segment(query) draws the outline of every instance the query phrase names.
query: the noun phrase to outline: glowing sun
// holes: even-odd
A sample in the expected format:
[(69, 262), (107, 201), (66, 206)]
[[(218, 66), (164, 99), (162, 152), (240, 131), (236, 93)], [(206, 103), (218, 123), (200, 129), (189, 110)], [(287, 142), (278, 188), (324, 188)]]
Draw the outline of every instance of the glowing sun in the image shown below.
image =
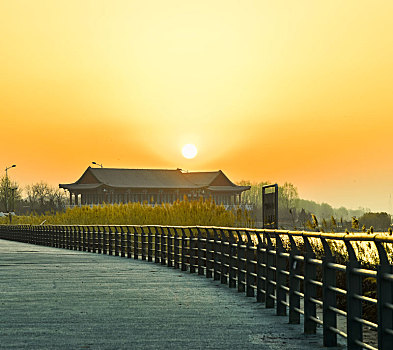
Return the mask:
[(182, 150), (182, 154), (185, 158), (190, 159), (194, 158), (197, 154), (197, 149), (195, 145), (193, 144), (187, 144), (183, 146)]

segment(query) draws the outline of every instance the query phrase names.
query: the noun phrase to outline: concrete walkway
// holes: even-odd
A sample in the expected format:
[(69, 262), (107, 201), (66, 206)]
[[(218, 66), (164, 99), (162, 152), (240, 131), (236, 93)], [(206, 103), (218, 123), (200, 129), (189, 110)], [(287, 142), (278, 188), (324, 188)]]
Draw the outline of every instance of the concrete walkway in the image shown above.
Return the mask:
[(255, 302), (255, 298), (248, 298), (234, 290), (204, 277), (143, 261), (25, 244), (0, 240), (0, 349), (240, 349), (322, 349), (322, 336), (303, 336), (301, 325), (289, 325), (286, 317), (274, 316), (274, 310), (266, 310), (263, 305)]

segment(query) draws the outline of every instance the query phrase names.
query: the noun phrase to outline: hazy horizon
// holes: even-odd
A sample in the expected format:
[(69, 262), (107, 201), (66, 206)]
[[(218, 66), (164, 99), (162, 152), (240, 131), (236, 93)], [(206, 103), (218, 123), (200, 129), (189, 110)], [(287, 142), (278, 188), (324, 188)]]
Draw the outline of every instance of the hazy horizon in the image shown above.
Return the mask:
[[(393, 21), (393, 1), (331, 1), (324, 3), (307, 0), (293, 2), (243, 1), (125, 1), (100, 2), (23, 0), (0, 3), (0, 77), (0, 112), (3, 148), (0, 171), (13, 164), (17, 165), (8, 175), (22, 186), (44, 180), (53, 186), (76, 181), (93, 160), (107, 167), (187, 169), (191, 171), (211, 171), (221, 169), (234, 182), (245, 180), (253, 181), (291, 182), (297, 187), (301, 198), (354, 209), (363, 207), (391, 213), (392, 174), (393, 168), (390, 139), (393, 128)], [(182, 146), (189, 143), (197, 145), (198, 153), (194, 159), (185, 159), (181, 153)]]

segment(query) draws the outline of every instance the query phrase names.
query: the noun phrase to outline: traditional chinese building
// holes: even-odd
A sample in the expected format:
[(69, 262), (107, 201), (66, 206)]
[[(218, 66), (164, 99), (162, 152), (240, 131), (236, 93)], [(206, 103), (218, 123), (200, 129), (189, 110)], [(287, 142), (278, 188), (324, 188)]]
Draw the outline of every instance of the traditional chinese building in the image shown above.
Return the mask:
[(172, 203), (177, 200), (181, 200), (186, 196), (190, 201), (202, 197), (206, 199), (211, 198), (217, 203), (226, 205), (235, 204), (240, 204), (242, 191), (248, 190), (251, 186), (238, 186), (231, 182), (221, 170), (213, 172), (184, 172), (179, 169), (173, 170), (149, 169), (127, 169), (105, 168), (94, 168), (88, 167), (81, 177), (75, 183), (67, 184), (60, 184), (59, 187), (68, 191), (70, 196), (70, 205), (86, 205), (106, 203), (146, 202), (151, 204), (158, 203)]

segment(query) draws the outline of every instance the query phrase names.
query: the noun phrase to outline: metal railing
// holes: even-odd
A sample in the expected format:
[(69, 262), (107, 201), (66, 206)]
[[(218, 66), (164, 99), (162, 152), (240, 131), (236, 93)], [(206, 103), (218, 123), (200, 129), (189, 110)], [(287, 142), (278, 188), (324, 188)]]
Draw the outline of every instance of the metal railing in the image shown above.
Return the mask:
[[(346, 339), (348, 349), (393, 349), (393, 268), (391, 256), (393, 237), (380, 234), (333, 234), (309, 232), (210, 227), (188, 227), (117, 225), (66, 225), (60, 226), (0, 225), (0, 238), (34, 244), (146, 260), (212, 278), (264, 303), (267, 308), (275, 308), (277, 315), (288, 315), (289, 323), (298, 324), (303, 320), (304, 334), (315, 334), (318, 326), (322, 327), (323, 345), (329, 347), (337, 346), (337, 335)], [(356, 241), (375, 245), (380, 263), (373, 268), (360, 261), (356, 249)], [(363, 338), (364, 327), (374, 330), (375, 338), (367, 342)], [(343, 250), (332, 249), (337, 242), (342, 242)], [(369, 289), (363, 289), (367, 283)]]

